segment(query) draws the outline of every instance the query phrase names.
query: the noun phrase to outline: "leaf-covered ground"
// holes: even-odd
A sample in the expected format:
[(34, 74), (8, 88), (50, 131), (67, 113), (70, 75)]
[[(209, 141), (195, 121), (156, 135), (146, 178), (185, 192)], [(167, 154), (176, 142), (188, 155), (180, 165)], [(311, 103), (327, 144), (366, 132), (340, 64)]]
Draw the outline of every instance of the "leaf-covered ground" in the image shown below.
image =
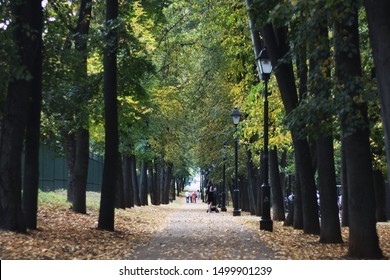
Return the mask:
[(111, 232), (97, 229), (98, 213), (98, 197), (93, 197), (92, 206), (88, 208), (88, 215), (77, 214), (70, 210), (68, 204), (56, 202), (52, 204), (46, 202), (40, 203), (38, 217), (38, 230), (32, 230), (25, 234), (0, 231), (0, 259), (57, 259), (66, 260), (70, 259), (95, 260), (102, 259), (106, 260), (115, 259), (122, 259), (131, 252), (134, 245), (149, 237), (154, 232), (159, 230), (163, 225), (169, 213), (176, 211), (174, 206), (153, 206), (137, 207), (125, 210), (116, 210), (115, 231)]
[[(285, 227), (282, 222), (274, 222), (274, 232), (257, 231), (258, 236), (266, 242), (271, 248), (277, 252), (278, 259), (307, 260), (329, 260), (348, 259), (347, 255), (348, 251), (348, 228), (342, 228), (342, 235), (344, 243), (340, 244), (320, 244), (318, 235), (305, 234), (300, 230), (296, 230), (291, 227)], [(390, 259), (390, 223), (377, 223), (377, 230), (381, 248), (386, 259)], [(254, 220), (253, 217), (248, 217), (247, 224), (250, 228), (255, 229), (259, 227), (259, 221)]]
[[(348, 229), (342, 228), (344, 244), (320, 244), (317, 236), (304, 234), (300, 231), (289, 227), (285, 227), (279, 222), (274, 222), (274, 233), (259, 231), (259, 218), (245, 213), (240, 217), (233, 217), (230, 209), (225, 213), (206, 213), (206, 204), (201, 203), (193, 204), (186, 204), (181, 197), (177, 201), (169, 205), (136, 207), (125, 210), (116, 210), (116, 232), (97, 230), (98, 210), (97, 203), (89, 207), (87, 215), (77, 214), (71, 211), (68, 204), (49, 201), (40, 202), (38, 218), (38, 230), (29, 231), (27, 235), (0, 231), (0, 259), (80, 259), (84, 260), (111, 259), (141, 259), (145, 258), (160, 259), (251, 259), (257, 258), (284, 259), (345, 259), (348, 248)], [(377, 227), (381, 247), (386, 257), (390, 258), (390, 223), (379, 223)], [(195, 247), (190, 246), (195, 243)], [(273, 252), (268, 249), (272, 248)]]

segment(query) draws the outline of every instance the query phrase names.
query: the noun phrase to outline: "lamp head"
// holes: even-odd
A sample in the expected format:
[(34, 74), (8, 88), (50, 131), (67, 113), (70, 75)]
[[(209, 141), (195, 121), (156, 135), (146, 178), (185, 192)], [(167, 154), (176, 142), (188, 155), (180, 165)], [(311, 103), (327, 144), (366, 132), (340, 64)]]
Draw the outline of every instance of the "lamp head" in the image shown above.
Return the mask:
[(231, 114), (232, 119), (234, 124), (237, 125), (238, 125), (238, 124), (240, 121), (241, 114), (239, 110), (236, 107)]

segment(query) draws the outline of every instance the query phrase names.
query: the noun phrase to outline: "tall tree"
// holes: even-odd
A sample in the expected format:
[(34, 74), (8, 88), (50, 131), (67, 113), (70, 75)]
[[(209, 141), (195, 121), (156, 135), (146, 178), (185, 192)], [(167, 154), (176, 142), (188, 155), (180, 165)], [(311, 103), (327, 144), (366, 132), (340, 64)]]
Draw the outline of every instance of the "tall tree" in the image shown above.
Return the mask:
[[(86, 189), (88, 172), (89, 154), (89, 117), (90, 113), (86, 107), (89, 103), (94, 91), (91, 88), (91, 79), (88, 75), (88, 41), (90, 29), (92, 9), (92, 0), (82, 0), (73, 6), (59, 1), (54, 1), (50, 0), (49, 3), (52, 10), (48, 10), (48, 12), (55, 12), (55, 21), (59, 21), (61, 25), (60, 29), (67, 33), (60, 57), (63, 66), (52, 69), (57, 74), (53, 77), (61, 77), (53, 80), (55, 82), (49, 82), (51, 86), (45, 100), (50, 100), (48, 108), (45, 108), (49, 114), (60, 114), (61, 118), (57, 121), (57, 134), (61, 135), (68, 166), (68, 199), (72, 204), (73, 211), (80, 213), (86, 213)], [(47, 40), (51, 42), (51, 29), (56, 25), (54, 21), (48, 27), (50, 36)], [(48, 52), (49, 61), (53, 60), (57, 54), (52, 54)], [(61, 33), (58, 29), (54, 29), (56, 33)], [(54, 87), (59, 87), (57, 92)], [(48, 48), (56, 48), (52, 46)]]
[[(267, 24), (263, 29), (263, 33), (264, 39), (274, 66), (277, 70), (275, 72), (285, 109), (287, 114), (298, 106), (298, 99), (293, 70), (291, 61), (282, 60), (287, 54), (289, 50), (287, 39), (287, 27), (276, 27), (271, 24)], [(295, 149), (295, 161), (300, 179), (302, 198), (304, 230), (305, 233), (320, 234), (319, 220), (317, 214), (318, 207), (316, 200), (314, 174), (309, 146), (307, 140), (301, 137), (294, 131), (292, 131), (293, 144)]]
[[(286, 113), (288, 114), (298, 107), (298, 98), (292, 62), (288, 55), (290, 51), (287, 33), (288, 29), (285, 25), (275, 25), (262, 16), (262, 11), (271, 9), (270, 4), (265, 2), (257, 1), (246, 1), (249, 7), (250, 15), (255, 21), (256, 26), (260, 29), (264, 44), (267, 48), (272, 61), (273, 66), (275, 70), (275, 75), (279, 88)], [(314, 171), (311, 162), (311, 156), (309, 146), (307, 140), (293, 131), (291, 131), (295, 153), (295, 162), (300, 181), (302, 198), (303, 214), (303, 224), (305, 233), (320, 234), (319, 222), (317, 214), (317, 207), (315, 191)]]
[(116, 29), (118, 14), (118, 0), (106, 0), (106, 22), (105, 20), (106, 31), (104, 61), (104, 84), (105, 124), (105, 158), (103, 172), (103, 176), (100, 207), (99, 214), (98, 228), (113, 231), (115, 219), (115, 200), (117, 176), (118, 148), (119, 139), (118, 132), (118, 116), (117, 93), (117, 53), (118, 39)]
[[(13, 231), (26, 232), (26, 225), (22, 210), (22, 196), (21, 161), (23, 144), (25, 133), (27, 127), (32, 97), (36, 103), (39, 96), (41, 70), (40, 63), (42, 63), (41, 59), (42, 45), (42, 8), (40, 0), (24, 1), (15, 0), (10, 3), (12, 16), (13, 17), (10, 28), (13, 28), (13, 39), (16, 50), (16, 56), (13, 61), (11, 77), (9, 80), (7, 97), (6, 98), (1, 130), (0, 151), (1, 156), (0, 163), (0, 228)], [(33, 151), (36, 149), (36, 138), (34, 135), (34, 141), (29, 143), (33, 145), (30, 150), (32, 158), (37, 154)], [(28, 135), (31, 137), (31, 132), (36, 132), (35, 121)], [(34, 97), (31, 89), (34, 89)], [(36, 120), (36, 113), (33, 118)], [(28, 205), (34, 208), (34, 205)]]
[(43, 28), (43, 11), (42, 6), (35, 2), (32, 6), (33, 19), (31, 25), (32, 28), (36, 34), (35, 43), (35, 55), (32, 72), (33, 78), (31, 82), (31, 99), (26, 133), (25, 148), (25, 159), (23, 185), (23, 210), (27, 228), (36, 229), (37, 225), (38, 196), (39, 174), (39, 156), (40, 138), (41, 114), (42, 92), (42, 71), (43, 49), (43, 41), (41, 36)]
[(359, 45), (358, 16), (359, 3), (355, 1), (344, 1), (337, 8), (339, 17), (335, 18), (335, 56), (338, 93), (344, 101), (343, 106), (349, 110), (342, 110), (341, 118), (344, 146), (348, 187), (349, 233), (349, 256), (353, 258), (378, 259), (383, 257), (379, 244), (378, 236), (376, 231), (375, 202), (373, 182), (373, 171), (372, 166), (367, 113), (367, 104), (364, 100), (361, 81), (361, 65)]
[[(321, 230), (320, 239), (320, 243), (341, 243), (342, 241), (338, 211), (337, 200), (336, 179), (334, 163), (333, 134), (333, 113), (330, 106), (322, 106), (323, 109), (317, 107), (317, 112), (315, 112), (319, 120), (316, 125), (318, 126), (315, 134), (317, 162), (318, 178), (318, 185), (320, 196)], [(310, 28), (317, 32), (311, 32), (308, 38), (310, 55), (310, 89), (314, 97), (315, 102), (323, 104), (329, 104), (331, 86), (330, 79), (330, 68), (329, 61), (330, 57), (328, 33), (328, 14), (326, 9), (321, 9), (313, 3), (311, 3), (312, 15), (308, 21), (308, 25), (304, 28)], [(315, 49), (315, 53), (310, 51)]]
[[(89, 141), (88, 118), (88, 113), (78, 112), (76, 117), (77, 123), (76, 133), (75, 134), (76, 146), (74, 170), (73, 193), (73, 211), (80, 213), (86, 213), (86, 194), (88, 170), (89, 158)], [(79, 64), (75, 72), (76, 76), (76, 83), (77, 93), (76, 97), (78, 102), (85, 103), (87, 102), (90, 95), (88, 92), (89, 88), (86, 81), (88, 80), (87, 65), (87, 42), (90, 26), (92, 7), (92, 0), (82, 0), (80, 4), (78, 21), (74, 36), (75, 38), (75, 46), (79, 59)]]
[(381, 103), (381, 108), (383, 120), (383, 126), (384, 130), (387, 159), (388, 174), (390, 174), (390, 108), (390, 82), (387, 76), (390, 70), (390, 66), (387, 62), (390, 58), (390, 39), (388, 35), (390, 31), (390, 2), (385, 0), (379, 0), (375, 1), (371, 0), (365, 0), (364, 2), (366, 10), (370, 36), (372, 47), (372, 52), (374, 57), (376, 77), (378, 82), (380, 99)]

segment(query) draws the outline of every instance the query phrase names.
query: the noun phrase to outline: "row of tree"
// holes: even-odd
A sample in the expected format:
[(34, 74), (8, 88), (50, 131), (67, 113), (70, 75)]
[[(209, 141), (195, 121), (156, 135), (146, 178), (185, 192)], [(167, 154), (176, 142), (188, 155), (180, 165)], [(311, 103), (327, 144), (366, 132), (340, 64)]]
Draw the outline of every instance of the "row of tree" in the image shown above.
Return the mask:
[[(239, 171), (243, 209), (260, 216), (261, 155), (263, 144), (263, 108), (261, 95), (262, 87), (255, 68), (255, 58), (263, 47), (267, 47), (275, 68), (270, 83), (272, 94), (269, 98), (271, 159), (271, 182), (274, 200), (274, 219), (284, 219), (281, 195), (286, 179), (295, 175), (294, 191), (296, 199), (293, 225), (307, 233), (319, 234), (321, 242), (342, 242), (337, 207), (336, 182), (343, 184), (343, 224), (350, 227), (349, 254), (355, 258), (382, 258), (375, 226), (377, 218), (384, 219), (382, 202), (387, 165), (382, 127), (386, 126), (386, 97), (380, 105), (378, 94), (386, 96), (385, 63), (388, 51), (382, 32), (388, 24), (385, 1), (366, 1), (365, 8), (360, 1), (291, 1), (229, 0), (212, 3), (206, 0), (126, 1), (109, 0), (105, 1), (4, 1), (0, 0), (0, 60), (1, 137), (0, 180), (0, 228), (21, 231), (36, 227), (38, 184), (38, 149), (40, 140), (50, 144), (67, 157), (69, 174), (68, 188), (74, 211), (85, 213), (85, 192), (88, 151), (105, 155), (99, 228), (114, 230), (115, 208), (147, 204), (145, 185), (151, 185), (152, 204), (168, 203), (174, 180), (182, 189), (184, 180), (194, 167), (209, 171), (208, 176), (218, 183), (225, 163), (227, 178), (233, 178), (233, 125), (230, 119), (231, 109), (238, 106), (245, 117), (239, 125), (240, 150)], [(318, 216), (316, 189), (321, 193), (321, 221)], [(371, 76), (374, 63), (371, 53), (374, 57), (379, 88)], [(26, 151), (23, 173), (21, 155), (23, 147)]]
[[(148, 185), (151, 190), (151, 200), (153, 204), (167, 203), (174, 195), (172, 188), (175, 182), (182, 189), (185, 179), (189, 174), (189, 162), (183, 154), (177, 159), (168, 149), (174, 150), (168, 145), (178, 145), (178, 141), (169, 132), (168, 117), (152, 114), (153, 109), (167, 115), (167, 105), (164, 93), (152, 96), (148, 89), (156, 87), (155, 83), (160, 75), (155, 69), (150, 56), (155, 51), (159, 32), (165, 21), (163, 10), (168, 4), (155, 1), (149, 3), (109, 1), (105, 3), (96, 3), (90, 0), (77, 1), (1, 1), (1, 12), (0, 29), (2, 38), (1, 89), (2, 108), (1, 113), (1, 197), (2, 205), (0, 213), (1, 228), (23, 232), (28, 228), (35, 229), (37, 225), (38, 167), (39, 142), (44, 141), (66, 156), (68, 165), (68, 198), (72, 203), (72, 210), (86, 214), (86, 186), (89, 154), (90, 150), (105, 155), (101, 205), (99, 219), (99, 228), (114, 230), (114, 208), (148, 204)], [(21, 154), (24, 148), (25, 154), (23, 171)], [(103, 91), (103, 103), (99, 93)], [(165, 39), (161, 37), (160, 46)]]
[[(377, 29), (385, 28), (389, 23), (384, 14), (388, 4), (380, 1), (375, 8), (378, 12), (373, 23), (369, 21), (373, 1), (338, 1), (266, 1), (246, 0), (245, 4), (249, 20), (249, 36), (251, 51), (240, 52), (235, 61), (235, 91), (239, 85), (245, 94), (232, 95), (235, 104), (239, 106), (245, 117), (240, 126), (241, 152), (241, 169), (239, 173), (242, 198), (241, 207), (252, 212), (260, 208), (257, 198), (262, 180), (260, 171), (261, 153), (263, 140), (262, 129), (262, 101), (259, 95), (262, 89), (258, 84), (254, 61), (263, 47), (267, 47), (273, 63), (274, 71), (270, 101), (271, 146), (279, 151), (279, 168), (274, 168), (275, 160), (270, 161), (271, 185), (274, 192), (273, 213), (274, 220), (284, 220), (283, 211), (280, 186), (284, 186), (286, 175), (295, 175), (295, 205), (293, 221), (286, 221), (306, 233), (320, 234), (320, 243), (342, 243), (337, 199), (337, 183), (342, 185), (343, 210), (342, 224), (349, 227), (349, 255), (353, 258), (382, 258), (375, 222), (388, 220), (385, 214), (385, 181), (387, 177), (386, 136), (382, 129), (386, 124), (386, 105), (379, 97), (386, 94), (376, 83), (375, 76), (379, 79), (379, 69), (373, 58), (374, 48), (381, 48), (380, 57), (374, 59), (380, 63), (386, 60), (386, 41), (373, 43)], [(215, 171), (215, 179), (221, 178), (221, 165), (218, 169), (211, 163), (219, 157), (215, 157), (208, 161)], [(248, 46), (248, 38), (245, 38), (241, 46)], [(317, 204), (317, 190), (321, 198), (320, 205)], [(279, 169), (282, 173), (281, 184), (278, 175)], [(232, 81), (233, 74), (227, 77), (227, 81)]]
[[(370, 127), (381, 118), (374, 112), (369, 112), (369, 106), (378, 108), (377, 93), (367, 80), (371, 72), (363, 74), (361, 47), (370, 48), (368, 35), (363, 42), (359, 38), (364, 27), (367, 28), (364, 12), (367, 11), (368, 18), (372, 17), (368, 27), (374, 48), (386, 49), (386, 45), (376, 39), (378, 24), (389, 24), (383, 13), (375, 14), (379, 5), (382, 10), (390, 5), (384, 1), (366, 1), (364, 10), (360, 1), (265, 1), (247, 0), (245, 4), (248, 8), (255, 55), (257, 56), (262, 47), (266, 46), (270, 54), (275, 69), (274, 73), (288, 121), (294, 150), (295, 166), (298, 182), (296, 189), (295, 218), (301, 217), (298, 227), (302, 226), (305, 233), (320, 234), (320, 242), (329, 243), (342, 242), (338, 215), (334, 147), (334, 134), (340, 140), (341, 146), (344, 223), (349, 226), (349, 256), (356, 258), (382, 258), (376, 228), (376, 209), (384, 209), (384, 204), (375, 199), (375, 193), (383, 193), (383, 179), (374, 189), (373, 155), (370, 144)], [(318, 218), (316, 189), (320, 191), (321, 199), (320, 204), (321, 226)], [(385, 53), (376, 54), (376, 61), (382, 61), (386, 59)], [(375, 71), (380, 76), (381, 68), (376, 66)], [(387, 92), (379, 89), (380, 94), (386, 96)], [(387, 123), (386, 115), (383, 115), (383, 124)], [(381, 108), (387, 108), (382, 101)], [(314, 178), (317, 173), (317, 184)]]

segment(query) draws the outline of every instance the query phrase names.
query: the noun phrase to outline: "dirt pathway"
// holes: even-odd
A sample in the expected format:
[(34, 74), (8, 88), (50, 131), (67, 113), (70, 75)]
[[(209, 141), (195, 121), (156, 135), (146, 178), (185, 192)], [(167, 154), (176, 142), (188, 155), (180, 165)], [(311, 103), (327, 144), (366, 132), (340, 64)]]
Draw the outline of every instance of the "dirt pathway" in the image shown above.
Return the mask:
[(179, 197), (180, 205), (178, 211), (172, 212), (165, 227), (160, 231), (153, 235), (152, 238), (134, 248), (134, 254), (129, 255), (127, 259), (148, 260), (192, 260), (225, 259), (229, 260), (238, 259), (250, 260), (259, 259), (275, 259), (275, 253), (262, 242), (256, 236), (245, 224), (245, 219), (260, 219), (257, 217), (252, 217), (245, 214), (240, 217), (233, 217), (231, 209), (227, 212), (211, 213), (206, 213), (207, 205), (201, 202), (195, 203), (185, 203), (184, 199)]

